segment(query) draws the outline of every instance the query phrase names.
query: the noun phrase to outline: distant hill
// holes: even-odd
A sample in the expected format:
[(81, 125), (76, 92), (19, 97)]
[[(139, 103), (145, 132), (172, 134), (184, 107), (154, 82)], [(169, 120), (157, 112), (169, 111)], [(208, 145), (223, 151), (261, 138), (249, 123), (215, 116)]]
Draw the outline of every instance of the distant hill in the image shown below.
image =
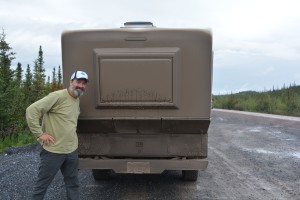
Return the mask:
[(216, 108), (235, 110), (258, 112), (264, 113), (284, 115), (292, 116), (296, 116), (300, 117), (300, 87), (294, 84), (288, 87), (284, 87), (281, 89), (275, 89), (267, 91), (262, 92), (250, 91), (245, 91), (233, 94), (221, 95), (213, 95), (213, 107)]

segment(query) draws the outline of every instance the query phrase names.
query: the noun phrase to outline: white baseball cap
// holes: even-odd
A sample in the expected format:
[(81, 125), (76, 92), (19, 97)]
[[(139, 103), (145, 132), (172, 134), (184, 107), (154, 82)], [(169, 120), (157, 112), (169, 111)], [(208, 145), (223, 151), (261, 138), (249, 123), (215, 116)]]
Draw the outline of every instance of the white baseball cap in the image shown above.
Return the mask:
[(82, 71), (75, 71), (72, 75), (70, 79), (70, 80), (79, 79), (86, 79), (88, 83), (88, 76), (86, 72)]

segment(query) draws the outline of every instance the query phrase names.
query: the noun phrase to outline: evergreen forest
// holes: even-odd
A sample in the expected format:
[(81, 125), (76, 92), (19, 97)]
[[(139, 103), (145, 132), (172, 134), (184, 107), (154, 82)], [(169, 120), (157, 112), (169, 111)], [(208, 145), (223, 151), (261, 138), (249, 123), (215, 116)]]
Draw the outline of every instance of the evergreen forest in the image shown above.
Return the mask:
[(6, 40), (6, 36), (3, 29), (0, 38), (0, 152), (11, 146), (20, 146), (34, 142), (35, 139), (28, 129), (25, 116), (27, 106), (40, 99), (49, 93), (63, 88), (62, 81), (62, 75), (60, 65), (57, 70), (54, 66), (53, 68), (51, 81), (49, 75), (46, 78), (42, 46), (40, 46), (37, 52), (37, 57), (34, 61), (32, 67), (28, 64), (25, 66), (26, 70), (25, 72), (21, 63), (17, 63), (15, 69), (11, 66), (16, 54)]
[(255, 112), (272, 114), (292, 116), (300, 117), (300, 86), (297, 86), (295, 83), (288, 86), (284, 86), (280, 89), (273, 89), (268, 91), (260, 92), (250, 91), (240, 92), (235, 94), (219, 95), (213, 95), (213, 107), (216, 108), (234, 110)]

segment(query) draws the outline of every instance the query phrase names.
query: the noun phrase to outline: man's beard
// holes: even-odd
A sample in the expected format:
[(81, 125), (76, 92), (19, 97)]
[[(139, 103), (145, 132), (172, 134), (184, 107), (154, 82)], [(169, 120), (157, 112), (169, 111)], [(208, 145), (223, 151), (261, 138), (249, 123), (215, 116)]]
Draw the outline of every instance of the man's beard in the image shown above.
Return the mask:
[(71, 84), (69, 88), (70, 90), (70, 91), (75, 97), (79, 97), (83, 95), (85, 91), (85, 89), (83, 88), (73, 87)]

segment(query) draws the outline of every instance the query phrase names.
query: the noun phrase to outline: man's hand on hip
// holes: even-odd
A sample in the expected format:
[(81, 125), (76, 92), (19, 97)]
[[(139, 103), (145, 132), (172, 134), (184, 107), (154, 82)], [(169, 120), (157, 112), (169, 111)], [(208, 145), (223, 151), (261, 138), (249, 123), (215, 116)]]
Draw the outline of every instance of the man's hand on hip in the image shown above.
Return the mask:
[(51, 144), (49, 143), (55, 144), (55, 138), (47, 133), (43, 133), (39, 138), (39, 140), (40, 140), (44, 143), (42, 144), (49, 145)]

